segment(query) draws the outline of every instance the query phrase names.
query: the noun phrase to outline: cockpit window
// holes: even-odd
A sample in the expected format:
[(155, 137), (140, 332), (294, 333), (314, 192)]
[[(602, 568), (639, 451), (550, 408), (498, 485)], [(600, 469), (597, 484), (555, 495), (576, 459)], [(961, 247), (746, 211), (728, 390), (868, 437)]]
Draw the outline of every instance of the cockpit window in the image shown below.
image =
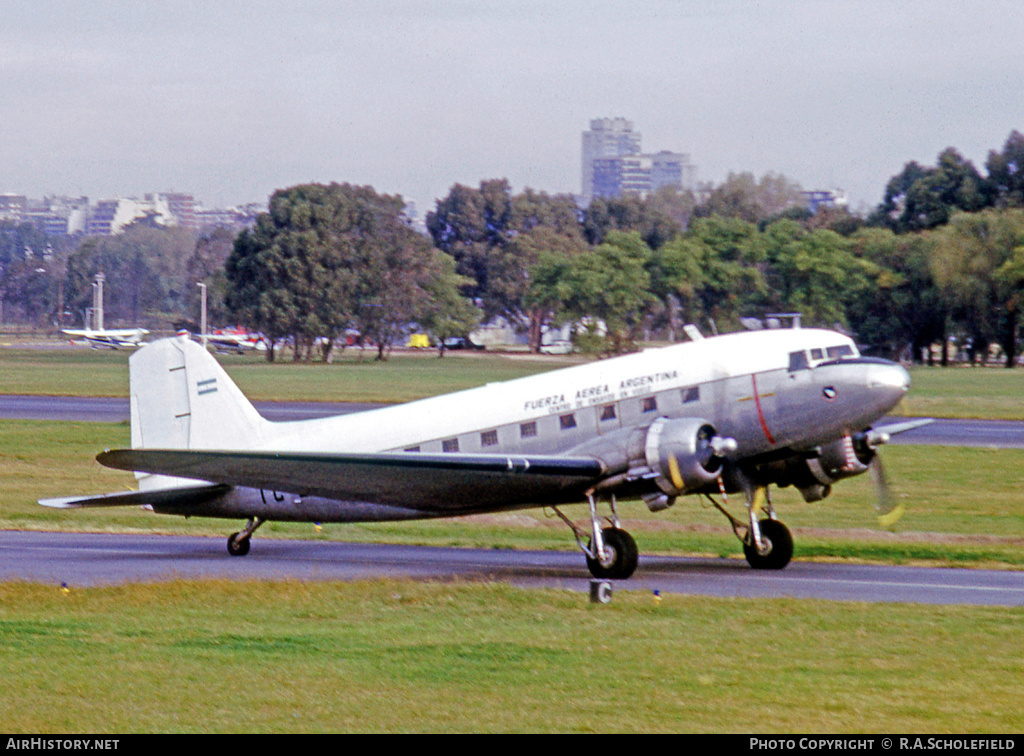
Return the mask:
[(853, 348), (849, 345), (841, 345), (827, 348), (827, 356), (831, 359), (836, 359), (849, 356), (854, 356)]
[(804, 369), (808, 369), (809, 365), (806, 352), (802, 351), (789, 353), (789, 371), (793, 372)]

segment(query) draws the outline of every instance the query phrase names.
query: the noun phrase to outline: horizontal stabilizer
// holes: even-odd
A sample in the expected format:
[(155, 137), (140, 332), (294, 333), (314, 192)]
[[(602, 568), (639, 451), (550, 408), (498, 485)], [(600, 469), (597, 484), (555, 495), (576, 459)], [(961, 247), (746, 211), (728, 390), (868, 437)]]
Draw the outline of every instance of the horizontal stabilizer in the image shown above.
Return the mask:
[(107, 467), (301, 495), (433, 510), (454, 499), (468, 500), (481, 507), (580, 499), (580, 493), (604, 475), (603, 465), (595, 458), (581, 457), (401, 453), (337, 454), (299, 452), (273, 452), (127, 449), (102, 452), (96, 459)]
[(148, 491), (135, 491), (117, 492), (94, 496), (82, 496), (42, 499), (38, 503), (44, 506), (60, 509), (73, 509), (93, 507), (132, 506), (177, 504), (181, 505), (200, 504), (219, 497), (229, 490), (228, 486), (218, 484), (160, 489)]

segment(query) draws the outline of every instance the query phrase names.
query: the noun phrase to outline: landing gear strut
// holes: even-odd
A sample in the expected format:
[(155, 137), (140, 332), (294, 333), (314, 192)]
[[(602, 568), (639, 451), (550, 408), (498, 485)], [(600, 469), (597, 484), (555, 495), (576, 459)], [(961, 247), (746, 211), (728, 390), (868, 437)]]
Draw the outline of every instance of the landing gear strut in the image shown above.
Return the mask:
[[(767, 488), (763, 487), (751, 487), (747, 494), (749, 521), (745, 523), (732, 516), (723, 506), (709, 496), (709, 501), (730, 520), (735, 534), (743, 546), (744, 554), (748, 562), (753, 569), (779, 570), (785, 568), (792, 559), (794, 548), (792, 536), (788, 528), (776, 519)], [(762, 512), (767, 513), (767, 518), (759, 519)]]
[(245, 530), (231, 534), (227, 540), (227, 550), (230, 555), (239, 557), (247, 555), (250, 549), (250, 540), (253, 533), (266, 521), (259, 518), (250, 518)]
[(591, 519), (591, 534), (586, 546), (583, 545), (584, 531), (578, 527), (556, 507), (552, 509), (571, 529), (580, 548), (584, 553), (589, 571), (597, 579), (627, 579), (634, 573), (638, 565), (638, 550), (635, 540), (626, 530), (622, 529), (617, 513), (614, 496), (610, 501), (611, 513), (610, 526), (602, 526), (602, 519), (598, 516), (594, 495), (588, 495)]

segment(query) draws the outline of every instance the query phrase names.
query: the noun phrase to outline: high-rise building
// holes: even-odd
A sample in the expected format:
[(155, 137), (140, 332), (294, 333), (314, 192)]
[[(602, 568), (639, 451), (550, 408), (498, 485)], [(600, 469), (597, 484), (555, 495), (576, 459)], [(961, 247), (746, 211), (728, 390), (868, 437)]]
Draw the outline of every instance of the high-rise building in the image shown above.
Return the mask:
[(595, 195), (595, 161), (621, 158), (639, 154), (641, 150), (641, 133), (633, 131), (633, 123), (623, 118), (602, 118), (590, 120), (590, 130), (582, 133), (582, 189), (581, 204), (585, 207)]
[(633, 123), (623, 118), (592, 119), (590, 131), (583, 132), (582, 145), (582, 180), (581, 205), (586, 207), (594, 197), (610, 198), (633, 195), (642, 197), (665, 186), (691, 190), (695, 184), (696, 170), (687, 154), (664, 151), (652, 154), (641, 154), (641, 133), (633, 131)]

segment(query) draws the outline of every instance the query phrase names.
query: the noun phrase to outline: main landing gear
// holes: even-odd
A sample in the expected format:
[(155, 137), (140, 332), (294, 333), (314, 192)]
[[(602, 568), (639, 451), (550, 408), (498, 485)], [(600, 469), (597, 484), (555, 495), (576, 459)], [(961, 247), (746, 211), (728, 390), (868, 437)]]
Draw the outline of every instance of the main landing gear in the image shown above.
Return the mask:
[(250, 518), (245, 530), (231, 534), (227, 540), (227, 551), (232, 556), (244, 556), (248, 554), (250, 549), (250, 540), (253, 533), (266, 521), (259, 518)]
[[(745, 523), (732, 516), (723, 506), (708, 495), (708, 500), (729, 519), (735, 534), (743, 546), (744, 554), (751, 567), (755, 569), (777, 570), (785, 568), (792, 559), (794, 548), (792, 536), (788, 528), (777, 519), (772, 507), (767, 487), (760, 486), (750, 490), (747, 497), (749, 520)], [(766, 514), (767, 518), (760, 518), (761, 513)]]
[(584, 553), (588, 568), (593, 576), (600, 579), (626, 579), (634, 573), (638, 565), (638, 550), (635, 540), (626, 530), (622, 529), (617, 513), (614, 496), (610, 499), (611, 514), (608, 525), (603, 525), (603, 521), (598, 515), (594, 497), (590, 494), (589, 499), (591, 522), (591, 533), (585, 547), (582, 540), (587, 534), (577, 526), (556, 507), (552, 509), (572, 530), (579, 546)]

